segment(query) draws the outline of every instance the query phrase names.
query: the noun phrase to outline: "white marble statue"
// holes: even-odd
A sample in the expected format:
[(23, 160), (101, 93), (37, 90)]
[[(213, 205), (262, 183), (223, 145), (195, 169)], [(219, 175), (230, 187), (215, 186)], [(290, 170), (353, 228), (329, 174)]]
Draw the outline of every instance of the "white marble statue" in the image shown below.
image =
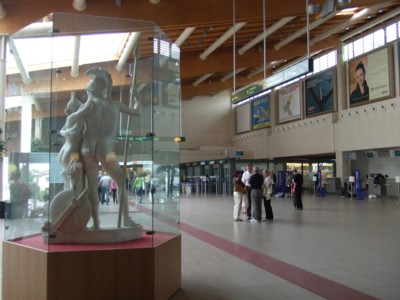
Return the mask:
[[(111, 100), (112, 81), (111, 76), (105, 69), (98, 67), (89, 70), (86, 74), (93, 77), (89, 82), (86, 89), (88, 97), (86, 103), (82, 104), (74, 97), (69, 101), (66, 112), (68, 116), (61, 134), (67, 138), (58, 158), (62, 164), (65, 181), (65, 189), (55, 196), (50, 206), (50, 223), (45, 225), (43, 229), (49, 235), (54, 235), (58, 232), (70, 234), (77, 232), (76, 236), (68, 236), (67, 241), (75, 241), (80, 242), (91, 237), (88, 231), (102, 231), (99, 218), (98, 177), (98, 167), (99, 163), (116, 183), (121, 196), (120, 203), (120, 210), (122, 214), (122, 227), (141, 227), (131, 219), (129, 214), (127, 194), (124, 189), (124, 175), (114, 152), (114, 146), (119, 130), (120, 114), (124, 113), (130, 116), (138, 115), (137, 111), (120, 102)], [(94, 224), (90, 230), (85, 227), (91, 215)], [(98, 238), (93, 238), (93, 241), (101, 241), (101, 233)], [(113, 235), (109, 234), (107, 240)], [(82, 241), (78, 236), (82, 236)]]
[[(114, 145), (119, 131), (120, 117), (120, 113), (124, 113), (133, 116), (138, 115), (137, 111), (128, 107), (120, 101), (113, 101), (111, 98), (112, 80), (110, 74), (102, 68), (92, 68), (86, 74), (96, 76), (89, 83), (86, 89), (88, 94), (88, 99), (82, 109), (70, 115), (72, 121), (84, 120), (86, 128), (84, 133), (81, 151), (83, 157), (88, 184), (89, 196), (92, 206), (93, 227), (98, 229), (100, 225), (98, 213), (98, 207), (99, 203), (97, 193), (97, 168), (100, 161), (103, 168), (117, 184), (118, 189), (124, 189), (123, 178), (123, 172), (117, 160), (114, 151)], [(134, 226), (137, 224), (131, 220), (128, 213), (128, 207), (127, 194), (122, 192), (122, 197), (119, 202), (122, 206), (123, 226)]]
[(69, 116), (83, 107), (83, 104), (76, 98), (74, 94), (71, 94), (71, 99), (68, 101), (66, 109), (64, 111), (67, 116), (65, 124), (59, 133), (65, 137), (65, 142), (60, 151), (58, 158), (63, 167), (62, 174), (64, 178), (64, 190), (72, 188), (79, 193), (83, 191), (83, 163), (81, 155), (81, 149), (83, 137), (84, 124), (84, 120), (80, 120), (74, 123)]

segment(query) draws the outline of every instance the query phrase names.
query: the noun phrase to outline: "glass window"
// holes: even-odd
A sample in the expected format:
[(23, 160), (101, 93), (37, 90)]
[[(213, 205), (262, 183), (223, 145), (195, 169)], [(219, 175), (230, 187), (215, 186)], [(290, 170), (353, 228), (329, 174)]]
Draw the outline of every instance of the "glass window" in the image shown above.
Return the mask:
[(363, 53), (368, 52), (374, 49), (374, 33), (373, 33), (364, 37), (363, 42), (364, 40), (364, 44)]
[(343, 61), (347, 61), (349, 58), (349, 52), (348, 54), (349, 49), (349, 45), (344, 45), (343, 48)]
[(374, 48), (378, 48), (384, 45), (385, 45), (385, 30), (383, 29), (381, 29), (375, 32), (374, 33)]
[(179, 47), (175, 44), (174, 43), (171, 47), (171, 58), (176, 59), (180, 59), (180, 51)]
[(398, 23), (393, 23), (395, 24), (389, 25), (386, 29), (386, 42), (388, 43), (397, 39), (397, 27)]
[(325, 55), (321, 57), (320, 62), (320, 66), (321, 70), (323, 70), (327, 69), (328, 64), (327, 63), (327, 55)]
[(327, 59), (328, 64), (327, 67), (329, 68), (335, 66), (337, 63), (337, 51), (335, 51), (337, 50), (333, 51), (329, 53), (328, 52)]
[(349, 45), (348, 43), (348, 58), (349, 60), (353, 58), (354, 56), (354, 43), (350, 43)]
[(316, 58), (318, 59), (315, 59), (313, 63), (314, 65), (314, 73), (319, 72), (321, 70), (320, 65), (320, 58)]
[(360, 39), (355, 41), (354, 40), (353, 46), (354, 56), (358, 56), (364, 53), (364, 39)]

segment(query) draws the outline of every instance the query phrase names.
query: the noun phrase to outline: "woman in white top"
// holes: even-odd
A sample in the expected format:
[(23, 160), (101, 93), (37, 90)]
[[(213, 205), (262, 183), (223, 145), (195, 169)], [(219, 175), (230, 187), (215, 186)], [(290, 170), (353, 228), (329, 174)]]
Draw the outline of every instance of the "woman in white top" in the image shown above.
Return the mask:
[(274, 217), (273, 218), (273, 213), (271, 205), (271, 202), (273, 190), (272, 184), (273, 186), (273, 181), (270, 175), (271, 175), (270, 171), (268, 169), (264, 169), (263, 171), (264, 179), (263, 188), (262, 186), (263, 194), (263, 198), (264, 206), (266, 214), (266, 217), (265, 217), (267, 221), (272, 221)]

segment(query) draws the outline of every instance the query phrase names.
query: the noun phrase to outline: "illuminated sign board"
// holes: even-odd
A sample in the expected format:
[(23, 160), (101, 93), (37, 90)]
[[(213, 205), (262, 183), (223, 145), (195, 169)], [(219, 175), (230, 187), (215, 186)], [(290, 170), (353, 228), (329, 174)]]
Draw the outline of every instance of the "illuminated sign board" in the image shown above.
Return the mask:
[(241, 102), (266, 90), (271, 89), (284, 83), (313, 71), (313, 60), (308, 58), (303, 60), (298, 63), (284, 69), (278, 72), (267, 78), (252, 84), (243, 88), (232, 94), (231, 99), (232, 104), (236, 104)]

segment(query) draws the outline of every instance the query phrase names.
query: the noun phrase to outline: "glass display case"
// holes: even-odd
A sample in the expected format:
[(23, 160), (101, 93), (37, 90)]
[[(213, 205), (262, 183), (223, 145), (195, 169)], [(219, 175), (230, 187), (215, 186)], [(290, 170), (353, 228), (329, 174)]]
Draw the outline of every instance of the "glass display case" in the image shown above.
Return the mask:
[[(108, 249), (147, 248), (156, 247), (179, 235), (179, 145), (174, 138), (180, 136), (180, 50), (153, 22), (60, 13), (53, 13), (9, 36), (2, 36), (5, 71), (4, 109), (3, 114), (6, 150), (2, 152), (2, 167), (1, 188), (4, 210), (4, 237), (7, 241), (51, 252), (63, 251), (68, 244), (68, 251), (79, 251), (83, 243), (92, 251)], [(118, 186), (114, 201), (108, 179), (99, 187), (100, 172), (109, 174)], [(137, 228), (131, 236), (130, 230), (120, 239), (114, 239), (115, 233), (126, 228)], [(110, 237), (90, 238), (91, 232), (110, 231)], [(69, 239), (56, 239), (64, 233)]]

